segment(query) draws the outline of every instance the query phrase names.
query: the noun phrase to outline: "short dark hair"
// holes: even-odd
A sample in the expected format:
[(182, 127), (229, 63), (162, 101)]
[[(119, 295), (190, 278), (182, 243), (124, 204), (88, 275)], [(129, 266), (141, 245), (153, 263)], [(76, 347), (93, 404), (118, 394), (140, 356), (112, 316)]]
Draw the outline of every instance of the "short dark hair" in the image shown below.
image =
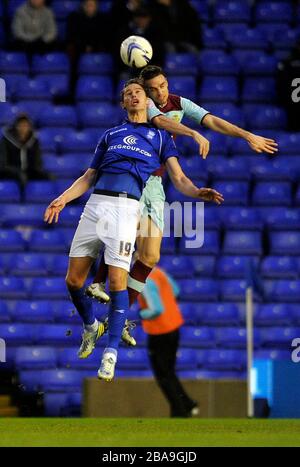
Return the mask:
[(165, 77), (167, 77), (165, 73), (161, 67), (153, 65), (148, 65), (142, 70), (139, 76), (144, 82), (148, 80), (152, 79), (160, 75), (162, 75)]
[(144, 83), (142, 79), (140, 78), (132, 78), (125, 82), (122, 91), (121, 89), (120, 98), (121, 102), (125, 101), (124, 100), (124, 94), (126, 89), (129, 85), (136, 84), (140, 85), (144, 90), (146, 92), (144, 85)]

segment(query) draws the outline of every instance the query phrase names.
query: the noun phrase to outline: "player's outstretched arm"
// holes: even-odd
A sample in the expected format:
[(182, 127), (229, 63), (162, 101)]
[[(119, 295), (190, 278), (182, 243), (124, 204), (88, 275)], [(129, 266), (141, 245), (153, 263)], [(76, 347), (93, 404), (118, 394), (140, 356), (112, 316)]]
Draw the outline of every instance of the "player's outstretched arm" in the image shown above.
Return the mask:
[(278, 145), (273, 139), (267, 138), (254, 134), (236, 126), (225, 120), (210, 114), (207, 114), (202, 121), (203, 125), (217, 132), (227, 135), (235, 137), (240, 137), (246, 140), (253, 151), (260, 153), (264, 152), (270, 154), (275, 154), (278, 150)]
[(159, 128), (167, 131), (172, 134), (179, 135), (188, 136), (194, 139), (194, 141), (198, 144), (199, 148), (199, 152), (203, 159), (206, 159), (209, 151), (210, 145), (209, 141), (198, 132), (180, 123), (179, 123), (172, 119), (160, 114), (152, 119), (152, 123)]
[(79, 178), (63, 193), (57, 198), (50, 203), (46, 210), (44, 214), (44, 221), (51, 225), (54, 219), (55, 223), (58, 223), (59, 214), (65, 206), (66, 204), (79, 197), (83, 195), (93, 185), (97, 170), (92, 169), (88, 169), (83, 176)]
[(171, 157), (167, 159), (166, 166), (168, 173), (175, 188), (186, 196), (201, 199), (205, 201), (212, 201), (219, 205), (224, 201), (223, 196), (215, 190), (208, 188), (200, 188), (196, 187), (190, 179), (186, 176), (182, 170), (180, 165), (176, 157)]

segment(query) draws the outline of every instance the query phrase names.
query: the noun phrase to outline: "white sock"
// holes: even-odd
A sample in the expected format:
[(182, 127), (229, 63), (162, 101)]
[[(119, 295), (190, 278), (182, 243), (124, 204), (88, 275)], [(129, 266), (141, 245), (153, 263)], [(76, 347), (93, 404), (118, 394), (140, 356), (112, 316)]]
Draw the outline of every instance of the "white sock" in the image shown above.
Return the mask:
[(84, 328), (87, 332), (96, 332), (98, 330), (98, 326), (99, 324), (96, 318), (94, 322), (94, 323), (90, 325), (85, 325)]

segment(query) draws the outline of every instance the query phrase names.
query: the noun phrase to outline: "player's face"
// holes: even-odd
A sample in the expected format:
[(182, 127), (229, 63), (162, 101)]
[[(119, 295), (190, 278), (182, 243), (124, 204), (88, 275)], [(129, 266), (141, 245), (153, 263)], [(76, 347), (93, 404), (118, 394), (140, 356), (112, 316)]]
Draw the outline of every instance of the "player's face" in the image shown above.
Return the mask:
[(162, 106), (166, 105), (168, 98), (169, 94), (168, 87), (168, 82), (164, 75), (159, 75), (154, 78), (145, 81), (145, 84), (150, 97), (152, 98), (155, 103), (161, 106)]
[(124, 92), (123, 97), (123, 106), (128, 112), (137, 111), (145, 110), (147, 106), (147, 97), (144, 89), (138, 84), (129, 84), (131, 85), (127, 86)]

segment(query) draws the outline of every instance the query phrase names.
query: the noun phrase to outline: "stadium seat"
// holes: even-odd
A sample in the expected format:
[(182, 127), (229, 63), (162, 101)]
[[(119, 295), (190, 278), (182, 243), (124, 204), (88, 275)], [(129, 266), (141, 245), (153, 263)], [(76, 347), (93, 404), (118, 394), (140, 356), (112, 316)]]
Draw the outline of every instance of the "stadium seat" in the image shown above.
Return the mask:
[(205, 23), (209, 21), (210, 19), (210, 12), (208, 4), (205, 2), (200, 2), (197, 0), (191, 0), (191, 4), (198, 14), (198, 15), (201, 20), (201, 22)]
[(252, 51), (234, 50), (233, 54), (239, 63), (245, 77), (258, 76), (274, 76), (277, 68), (277, 59), (273, 55), (269, 55), (263, 52), (259, 51)]
[(79, 122), (82, 127), (112, 127), (116, 125), (120, 122), (120, 115), (119, 108), (109, 103), (82, 103), (77, 105), (77, 113)]
[(231, 28), (227, 28), (225, 32), (225, 36), (227, 41), (233, 49), (248, 49), (253, 50), (257, 49), (264, 50), (268, 47), (268, 45), (262, 32), (257, 28), (252, 29), (247, 27), (246, 25), (242, 24)]
[(51, 97), (49, 93), (47, 85), (44, 80), (38, 78), (33, 79), (26, 79), (19, 82), (19, 86), (16, 88), (14, 96), (16, 100), (45, 100), (43, 101), (51, 100)]
[(286, 113), (284, 109), (273, 105), (249, 105), (248, 107), (244, 106), (244, 110), (247, 124), (252, 130), (264, 130), (268, 129), (277, 130), (281, 130), (286, 128), (287, 122)]
[(272, 22), (287, 23), (291, 21), (293, 17), (293, 11), (292, 6), (289, 2), (283, 1), (275, 1), (271, 2), (262, 2), (256, 5), (255, 19), (258, 23), (267, 22)]
[(226, 231), (223, 249), (223, 253), (229, 255), (258, 255), (258, 256), (262, 254), (262, 244), (261, 233), (257, 231), (230, 231)]
[(199, 70), (202, 75), (207, 75), (211, 76), (215, 75), (220, 76), (233, 76), (238, 75), (239, 71), (239, 66), (234, 56), (230, 54), (226, 53), (222, 51), (212, 50), (205, 50), (200, 54), (199, 65)]
[[(286, 157), (283, 159), (277, 158), (270, 160), (262, 160), (255, 156), (250, 160), (251, 172), (256, 181), (261, 181), (265, 180), (268, 181), (273, 180), (286, 181), (294, 181), (300, 173), (300, 165), (298, 161), (294, 156)], [(295, 164), (292, 162), (295, 161)]]
[(299, 133), (282, 132), (278, 135), (278, 139), (277, 141), (279, 145), (281, 151), (286, 155), (293, 155), (291, 154), (299, 155), (300, 135)]
[(29, 67), (27, 57), (25, 53), (17, 52), (8, 52), (0, 51), (0, 71), (1, 75), (7, 73), (21, 74), (25, 76), (29, 74)]
[(30, 239), (30, 245), (31, 251), (50, 252), (66, 252), (67, 247), (63, 233), (59, 230), (41, 230), (37, 229), (32, 232)]
[(213, 328), (205, 327), (184, 326), (181, 331), (181, 343), (182, 347), (201, 348), (215, 348), (215, 332)]
[(78, 325), (74, 325), (68, 324), (69, 325), (61, 324), (50, 324), (46, 325), (39, 325), (36, 335), (36, 344), (41, 345), (66, 346), (66, 347), (70, 346), (79, 345), (81, 341), (82, 326)]
[(11, 320), (11, 318), (9, 310), (7, 305), (6, 302), (2, 301), (0, 303), (0, 324), (3, 323), (9, 323)]
[(69, 227), (77, 226), (78, 221), (79, 222), (82, 211), (83, 211), (82, 206), (67, 206), (61, 214), (60, 217), (60, 223), (62, 226)]
[(297, 263), (296, 259), (290, 256), (267, 256), (262, 260), (261, 267), (261, 273), (263, 277), (268, 278), (296, 279), (298, 276)]
[(292, 201), (291, 196), (291, 188), (290, 183), (286, 182), (260, 182), (255, 185), (252, 198), (252, 203), (257, 206), (290, 206)]
[(16, 356), (15, 363), (18, 370), (35, 370), (40, 369), (42, 370), (54, 368), (56, 367), (56, 352), (54, 348), (48, 347), (19, 347), (16, 352)]
[(261, 231), (263, 227), (263, 217), (261, 217), (259, 212), (257, 209), (250, 207), (227, 207), (223, 206), (219, 214), (223, 225), (226, 229), (231, 230), (256, 230)]
[(15, 202), (20, 202), (20, 197), (21, 195), (19, 185), (17, 182), (8, 180), (0, 180), (0, 203)]
[(50, 304), (56, 323), (61, 323), (82, 324), (82, 321), (78, 313), (75, 309), (73, 303), (69, 300), (54, 300), (50, 302)]
[(183, 212), (183, 223), (186, 232), (190, 232), (193, 227), (199, 229), (203, 224), (205, 229), (212, 230), (219, 230), (221, 225), (221, 221), (219, 217), (220, 211), (217, 206), (210, 205), (206, 205), (204, 210), (197, 205), (193, 204), (190, 210), (185, 208)]
[(215, 268), (216, 260), (214, 256), (208, 255), (202, 255), (200, 256), (197, 255), (189, 257), (192, 264), (192, 270), (193, 272), (196, 277), (200, 276), (207, 277), (213, 277), (215, 273)]
[(7, 276), (3, 277), (0, 276), (0, 298), (4, 298), (8, 299), (9, 298), (13, 299), (22, 298), (27, 298), (27, 291), (25, 285), (24, 279), (19, 278), (11, 276)]
[(0, 334), (2, 339), (4, 339), (9, 347), (17, 345), (23, 345), (32, 344), (35, 338), (35, 329), (33, 325), (29, 324), (11, 324), (0, 324)]
[(81, 157), (79, 153), (77, 154), (67, 154), (62, 157), (58, 156), (48, 156), (45, 160), (44, 164), (44, 168), (51, 173), (58, 177), (64, 178), (69, 177), (74, 177), (74, 179), (81, 175), (88, 167), (90, 162)]
[(226, 182), (218, 181), (214, 182), (212, 188), (223, 194), (224, 198), (224, 206), (231, 205), (240, 205), (244, 206), (248, 204), (248, 196), (249, 186), (247, 182), (230, 181)]
[(276, 84), (274, 78), (259, 78), (261, 79), (253, 78), (247, 78), (244, 83), (242, 93), (242, 100), (244, 103), (251, 102), (251, 103), (256, 102), (262, 102), (270, 104), (275, 101), (276, 97)]
[(65, 276), (68, 268), (68, 264), (69, 260), (68, 256), (64, 254), (58, 255), (54, 255), (52, 254), (50, 259), (47, 264), (48, 268), (48, 274), (49, 272), (52, 274), (58, 276), (58, 275)]
[(48, 417), (60, 417), (65, 416), (69, 417), (73, 416), (78, 417), (81, 415), (81, 406), (82, 394), (78, 392), (79, 393), (57, 393), (45, 393), (43, 401), (44, 402), (45, 416)]
[(197, 75), (197, 59), (195, 54), (187, 53), (168, 53), (166, 56), (164, 69), (168, 76), (177, 75), (186, 75), (193, 76)]
[(39, 125), (47, 127), (60, 127), (58, 126), (67, 127), (76, 127), (77, 123), (77, 117), (76, 112), (72, 106), (66, 106), (62, 105), (60, 106), (55, 106), (51, 107), (47, 113), (41, 113), (39, 120)]
[(214, 12), (214, 21), (219, 23), (223, 22), (227, 22), (231, 23), (234, 22), (238, 22), (242, 23), (243, 22), (248, 23), (250, 20), (250, 8), (248, 4), (244, 2), (236, 1), (229, 1), (227, 2), (223, 1), (219, 1), (216, 5)]
[(149, 361), (147, 351), (146, 349), (136, 349), (120, 348), (118, 354), (118, 366), (122, 369), (133, 369), (140, 370), (149, 369)]
[(34, 278), (32, 281), (31, 292), (31, 296), (35, 299), (62, 299), (68, 297), (67, 289), (66, 288), (65, 281), (60, 277), (50, 277), (52, 278), (46, 277), (48, 278)]
[(266, 224), (270, 230), (296, 230), (300, 229), (300, 213), (298, 209), (293, 208), (275, 207), (270, 208), (259, 208), (262, 218), (264, 218)]
[(223, 279), (219, 285), (220, 291), (220, 297), (222, 301), (237, 302), (245, 302), (246, 285), (246, 281), (243, 279)]
[[(8, 102), (2, 102), (1, 104), (0, 123), (1, 127), (8, 124), (12, 124), (16, 117), (19, 111), (17, 105), (14, 105)], [(2, 134), (1, 132), (1, 136), (2, 138)]]
[(192, 76), (179, 76), (173, 77), (171, 76), (168, 80), (169, 85), (169, 89), (171, 93), (183, 96), (192, 100), (195, 100), (196, 94), (196, 79)]
[(39, 141), (41, 146), (41, 148), (44, 154), (44, 161), (48, 155), (47, 153), (51, 153), (52, 156), (57, 150), (58, 152), (59, 142), (58, 140), (60, 137), (59, 133), (61, 133), (62, 129), (60, 128), (58, 133), (57, 129), (51, 128), (42, 128), (44, 129), (39, 129), (38, 134)]
[(112, 79), (110, 77), (96, 76), (81, 76), (77, 82), (76, 93), (76, 97), (77, 101), (92, 101), (96, 102), (103, 101), (112, 101), (114, 96)]
[(76, 392), (78, 393), (81, 389), (83, 381), (85, 377), (90, 377), (95, 375), (95, 370), (80, 371), (72, 370), (65, 369), (65, 370), (58, 369), (56, 370), (49, 370), (41, 371), (41, 375), (40, 386), (43, 391), (52, 392), (57, 392), (61, 391), (68, 392)]
[(289, 351), (284, 350), (264, 349), (256, 349), (254, 352), (254, 357), (255, 359), (266, 360), (289, 360), (290, 362), (291, 356), (291, 352)]
[(25, 247), (25, 241), (22, 236), (21, 233), (15, 230), (5, 230), (1, 229), (0, 232), (0, 251), (3, 252), (14, 252), (23, 251)]
[(69, 92), (69, 78), (68, 74), (60, 73), (61, 74), (45, 75), (41, 75), (42, 78), (46, 84), (48, 91), (52, 97), (53, 98), (62, 98), (68, 96)]
[(199, 101), (204, 103), (207, 102), (236, 102), (238, 99), (238, 88), (236, 79), (231, 77), (204, 77), (202, 83), (198, 97)]
[(111, 75), (114, 69), (113, 58), (111, 54), (105, 53), (89, 53), (87, 54), (82, 54), (79, 61), (78, 67), (78, 71), (79, 75)]
[(69, 73), (70, 65), (68, 57), (65, 53), (58, 52), (54, 52), (44, 55), (34, 55), (32, 63), (32, 72), (35, 74), (50, 74)]
[(199, 255), (218, 254), (220, 246), (219, 243), (219, 233), (214, 230), (206, 230), (203, 232), (197, 232), (197, 234), (191, 234), (183, 235), (180, 241), (180, 253), (190, 255)]
[(77, 153), (77, 152), (81, 153), (81, 159), (82, 157), (82, 153), (89, 153), (90, 155), (94, 153), (97, 143), (103, 133), (100, 128), (96, 131), (93, 129), (87, 129), (79, 132), (71, 131), (66, 134), (64, 139), (61, 143), (61, 151), (64, 153)]
[(269, 327), (267, 328), (261, 329), (260, 333), (261, 337), (261, 341), (262, 347), (272, 348), (285, 350), (287, 349), (291, 349), (291, 343), (294, 338), (299, 337), (300, 329), (295, 327)]
[(203, 313), (202, 321), (204, 325), (213, 326), (236, 326), (240, 324), (239, 313), (238, 307), (233, 303), (219, 303), (213, 304), (207, 303)]
[(164, 254), (174, 254), (175, 252), (175, 248), (176, 244), (175, 239), (174, 237), (164, 237), (162, 241), (161, 252)]
[(43, 276), (47, 275), (47, 268), (46, 263), (43, 257), (36, 253), (20, 253), (13, 256), (8, 264), (9, 270), (11, 275), (19, 276), (23, 277), (24, 276)]
[(248, 181), (250, 180), (251, 174), (250, 174), (248, 161), (244, 157), (226, 158), (215, 156), (216, 157), (210, 156), (207, 162), (207, 168), (209, 173), (213, 178), (213, 180), (219, 180)]
[(181, 300), (186, 301), (218, 301), (218, 284), (215, 280), (211, 279), (200, 279), (196, 280), (192, 279), (185, 279), (179, 281), (179, 285), (181, 289), (181, 292), (180, 296)]
[[(58, 349), (57, 354), (57, 359), (58, 367), (63, 369), (64, 368), (73, 369), (71, 370), (80, 369), (93, 369), (98, 368), (100, 360), (98, 352), (93, 352), (88, 359), (78, 359), (78, 347), (69, 347), (67, 348)], [(99, 341), (101, 346), (101, 339), (100, 341)], [(99, 344), (97, 344), (98, 349)], [(99, 353), (99, 348), (98, 351)]]
[(300, 255), (300, 241), (299, 237), (298, 232), (292, 231), (286, 231), (280, 232), (271, 232), (270, 237), (271, 253), (275, 255)]
[(175, 278), (189, 278), (193, 277), (194, 271), (193, 263), (189, 257), (183, 256), (163, 255), (158, 265), (168, 273), (169, 273)]
[(293, 317), (289, 312), (287, 305), (283, 304), (259, 304), (257, 312), (255, 315), (255, 324), (261, 326), (288, 326), (292, 325)]
[(1, 224), (6, 227), (14, 227), (20, 225), (33, 226), (37, 226), (44, 225), (43, 217), (45, 209), (45, 205), (31, 205), (11, 204), (7, 204), (0, 207), (0, 214)]
[(300, 284), (299, 280), (291, 280), (282, 279), (278, 280), (266, 281), (264, 282), (266, 297), (269, 302), (280, 302), (295, 303), (299, 303), (300, 297)]
[(180, 309), (186, 325), (192, 325), (201, 326), (203, 323), (203, 317), (206, 309), (207, 303), (184, 302), (180, 302), (179, 305)]
[[(232, 327), (226, 327), (222, 328), (218, 328), (216, 332), (218, 345), (224, 348), (233, 348), (231, 349), (237, 348), (241, 349), (246, 347), (246, 337), (247, 333), (246, 328)], [(255, 347), (259, 346), (260, 338), (259, 334), (255, 328), (254, 330), (253, 345)]]
[(186, 370), (192, 370), (197, 368), (197, 353), (195, 350), (191, 349), (186, 349), (182, 348), (177, 351), (176, 360), (176, 369), (177, 371)]
[(50, 302), (46, 300), (31, 301), (29, 300), (20, 300), (16, 301), (11, 309), (10, 314), (14, 322), (31, 323), (52, 323), (54, 320), (54, 314), (52, 310)]
[(186, 158), (181, 160), (181, 166), (183, 171), (189, 178), (193, 178), (193, 180), (201, 180), (203, 184), (205, 184), (207, 179), (206, 166), (205, 161), (196, 155), (194, 157)]
[(25, 203), (34, 203), (36, 202), (41, 203), (49, 203), (50, 200), (53, 199), (60, 194), (56, 187), (56, 183), (53, 181), (48, 181), (44, 180), (42, 181), (30, 181), (26, 184), (25, 189)]
[[(219, 278), (232, 279), (241, 278), (245, 278), (245, 273), (249, 259), (253, 260), (253, 257), (249, 256), (221, 256), (218, 260), (216, 267), (217, 274)], [(258, 262), (258, 258), (255, 258), (256, 266)], [(237, 248), (235, 253), (239, 252), (239, 248)], [(242, 248), (239, 253), (243, 254)], [(232, 245), (229, 247), (232, 248)]]
[(207, 370), (218, 370), (222, 371), (235, 370), (240, 371), (246, 368), (246, 353), (239, 350), (230, 350), (212, 349), (206, 352), (206, 358), (202, 367)]
[(218, 50), (225, 49), (227, 44), (226, 43), (224, 35), (222, 31), (219, 27), (210, 28), (207, 27), (203, 27), (202, 36), (202, 38), (205, 49), (216, 49)]

